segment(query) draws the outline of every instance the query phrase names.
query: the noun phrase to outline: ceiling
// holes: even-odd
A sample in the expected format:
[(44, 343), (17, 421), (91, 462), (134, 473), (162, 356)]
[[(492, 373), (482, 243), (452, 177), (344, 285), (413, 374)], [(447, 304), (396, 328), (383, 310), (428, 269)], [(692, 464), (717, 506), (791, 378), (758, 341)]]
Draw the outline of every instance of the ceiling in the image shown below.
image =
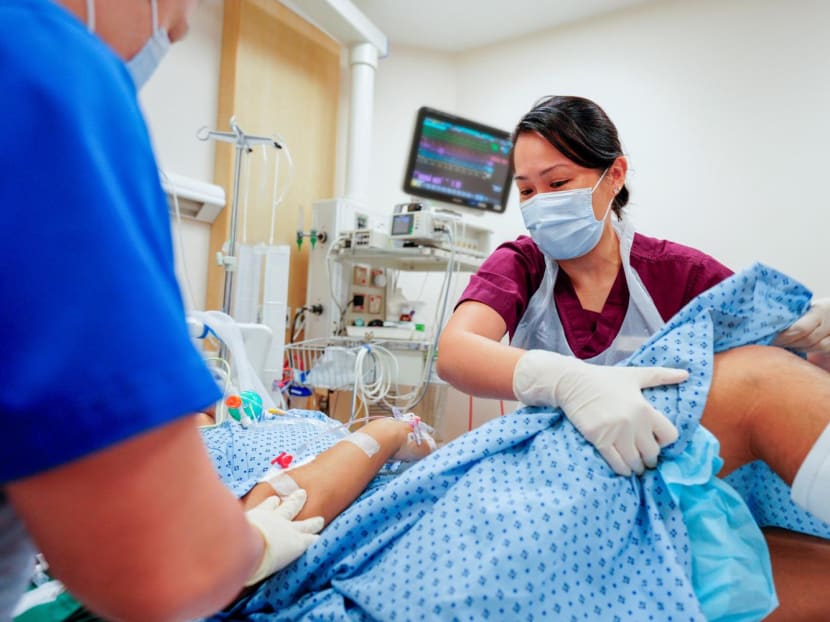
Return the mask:
[(351, 0), (388, 38), (391, 46), (400, 45), (412, 46), (444, 52), (460, 52), (538, 32), (572, 22), (655, 0)]

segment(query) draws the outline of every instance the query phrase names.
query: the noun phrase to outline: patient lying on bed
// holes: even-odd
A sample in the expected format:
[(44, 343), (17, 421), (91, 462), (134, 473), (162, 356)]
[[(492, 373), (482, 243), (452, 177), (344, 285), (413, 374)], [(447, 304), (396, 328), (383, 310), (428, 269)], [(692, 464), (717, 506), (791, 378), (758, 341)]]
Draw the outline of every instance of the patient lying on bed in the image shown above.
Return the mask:
[[(299, 517), (321, 514), (330, 518), (346, 508), (302, 558), (264, 583), (256, 593), (236, 604), (230, 615), (240, 620), (258, 613), (280, 611), (279, 619), (298, 619), (311, 614), (324, 619), (610, 619), (759, 620), (775, 607), (767, 548), (756, 523), (806, 532), (819, 538), (778, 531), (766, 533), (781, 607), (770, 619), (795, 620), (824, 619), (830, 606), (829, 526), (790, 505), (787, 490), (812, 443), (830, 421), (830, 374), (781, 349), (759, 346), (777, 327), (766, 317), (751, 321), (765, 295), (773, 302), (783, 296), (758, 274), (743, 277), (754, 291), (730, 294), (728, 282), (716, 293), (734, 298), (734, 307), (713, 297), (670, 326), (639, 364), (655, 356), (661, 362), (675, 356), (694, 373), (685, 385), (648, 390), (658, 407), (668, 412), (680, 431), (680, 440), (665, 450), (659, 466), (640, 477), (617, 477), (587, 441), (554, 409), (526, 409), (490, 422), (433, 453), (398, 477), (346, 507), (379, 466), (357, 472), (364, 479), (341, 496), (336, 489), (353, 479), (351, 464), (366, 460), (359, 448), (337, 443), (351, 452), (331, 461), (318, 459), (296, 473), (312, 504)], [(393, 435), (384, 452), (393, 456), (401, 437)], [(728, 476), (747, 502), (715, 475)]]

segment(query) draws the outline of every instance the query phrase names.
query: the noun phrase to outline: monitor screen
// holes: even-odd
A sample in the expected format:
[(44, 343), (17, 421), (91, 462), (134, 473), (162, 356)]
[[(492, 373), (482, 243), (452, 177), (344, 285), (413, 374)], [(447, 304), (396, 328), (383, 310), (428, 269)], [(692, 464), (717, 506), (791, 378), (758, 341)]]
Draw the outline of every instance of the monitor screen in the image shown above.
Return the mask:
[(394, 214), (392, 220), (391, 235), (396, 236), (409, 234), (413, 231), (414, 219), (414, 213), (402, 213), (400, 214)]
[(410, 195), (452, 203), (468, 207), (501, 212), (505, 209), (511, 186), (511, 173), (509, 159), (511, 144), (508, 132), (429, 108), (423, 107), (419, 109), (403, 186), (404, 191)]

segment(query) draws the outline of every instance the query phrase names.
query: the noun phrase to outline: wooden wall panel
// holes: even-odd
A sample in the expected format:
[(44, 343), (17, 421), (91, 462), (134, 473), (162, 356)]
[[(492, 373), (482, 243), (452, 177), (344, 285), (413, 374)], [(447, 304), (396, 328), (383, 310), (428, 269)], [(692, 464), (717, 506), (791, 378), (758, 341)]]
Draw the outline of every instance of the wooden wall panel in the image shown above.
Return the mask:
[[(287, 195), (276, 211), (275, 243), (292, 245), (288, 305), (293, 309), (305, 303), (308, 256), (308, 239), (299, 252), (295, 243), (299, 207), (304, 208), (306, 229), (310, 226), (312, 201), (333, 196), (338, 92), (340, 76), (340, 47), (337, 43), (274, 0), (229, 0), (225, 2), (217, 130), (228, 131), (231, 115), (246, 133), (261, 135), (279, 134), (289, 148), (295, 165), (294, 180)], [(248, 191), (247, 242), (268, 242), (270, 232), (274, 149), (269, 149), (267, 165), (263, 163), (261, 150), (257, 149), (245, 158), (245, 164), (251, 168)], [(225, 188), (230, 206), (234, 164), (234, 149), (232, 145), (217, 142), (214, 180)], [(225, 270), (211, 264), (208, 275), (207, 308), (221, 308)], [(211, 228), (211, 250), (214, 257), (228, 238), (231, 210), (226, 208)], [(237, 238), (238, 243), (243, 240), (242, 215), (245, 186), (241, 184)], [(287, 162), (282, 158), (280, 165), (280, 180), (286, 180)]]

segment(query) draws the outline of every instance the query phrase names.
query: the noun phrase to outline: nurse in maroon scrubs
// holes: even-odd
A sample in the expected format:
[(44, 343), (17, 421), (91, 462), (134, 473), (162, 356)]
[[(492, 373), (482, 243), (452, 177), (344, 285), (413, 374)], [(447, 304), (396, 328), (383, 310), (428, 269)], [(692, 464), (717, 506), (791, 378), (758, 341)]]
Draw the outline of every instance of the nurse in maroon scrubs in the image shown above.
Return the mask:
[[(688, 376), (682, 369), (609, 367), (632, 353), (692, 298), (731, 275), (732, 271), (705, 253), (673, 242), (656, 239), (634, 232), (623, 211), (629, 197), (626, 185), (627, 164), (615, 126), (597, 104), (584, 98), (557, 96), (542, 101), (522, 118), (514, 133), (513, 163), (523, 218), (530, 234), (499, 246), (471, 279), (441, 337), (438, 372), (447, 381), (470, 394), (519, 400), (527, 404), (559, 406), (618, 473), (625, 475), (655, 466), (660, 448), (678, 437), (675, 427), (642, 397), (643, 387), (682, 382)], [(510, 346), (499, 343), (506, 332), (510, 337)]]
[[(513, 162), (523, 218), (530, 234), (499, 246), (471, 279), (440, 339), (438, 374), (464, 392), (485, 397), (517, 399), (527, 404), (558, 406), (619, 474), (627, 475), (656, 465), (660, 447), (673, 441), (678, 434), (670, 422), (643, 399), (641, 388), (684, 381), (685, 371), (660, 368), (614, 367), (694, 297), (732, 274), (729, 269), (701, 251), (634, 232), (625, 218), (627, 165), (614, 125), (596, 103), (578, 97), (552, 97), (536, 105), (519, 123), (514, 134)], [(814, 366), (779, 348), (755, 347), (733, 349), (715, 356), (713, 379), (701, 421), (720, 440), (724, 476), (747, 462), (763, 459), (790, 484), (798, 477), (817, 481), (810, 494), (794, 501), (829, 523), (825, 484), (814, 464), (827, 464), (827, 404), (830, 388), (826, 371), (830, 365), (830, 299), (814, 300), (805, 315), (777, 337), (776, 344), (807, 353)], [(769, 620), (825, 620), (830, 594), (827, 589), (830, 548), (825, 540), (782, 530), (766, 530), (781, 607)], [(500, 343), (505, 334), (510, 335), (510, 345)]]

